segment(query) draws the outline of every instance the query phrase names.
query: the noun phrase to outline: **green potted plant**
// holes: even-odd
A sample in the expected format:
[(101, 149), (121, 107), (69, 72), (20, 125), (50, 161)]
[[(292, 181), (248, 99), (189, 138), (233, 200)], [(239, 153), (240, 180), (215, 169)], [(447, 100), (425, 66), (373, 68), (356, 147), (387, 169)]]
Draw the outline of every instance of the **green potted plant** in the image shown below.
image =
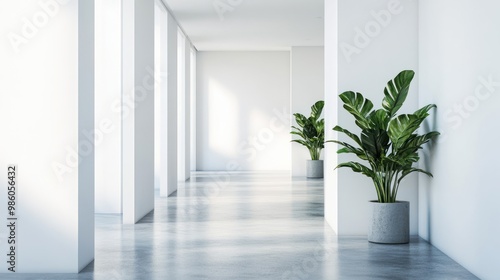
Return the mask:
[(307, 178), (323, 178), (323, 160), (320, 160), (321, 152), (324, 147), (324, 119), (320, 118), (324, 105), (324, 101), (317, 101), (311, 108), (311, 113), (309, 117), (306, 117), (299, 113), (293, 114), (297, 123), (298, 127), (292, 126), (291, 134), (299, 136), (302, 139), (295, 139), (291, 141), (305, 146), (309, 151), (311, 158), (312, 159), (307, 161)]
[(400, 184), (404, 178), (415, 172), (420, 172), (432, 177), (429, 172), (414, 166), (420, 159), (418, 152), (423, 146), (440, 133), (433, 131), (419, 135), (418, 130), (429, 114), (430, 109), (437, 107), (433, 103), (423, 107), (412, 114), (396, 114), (407, 98), (411, 82), (415, 75), (414, 71), (406, 70), (398, 74), (393, 80), (389, 81), (385, 89), (381, 109), (373, 109), (373, 103), (360, 93), (349, 91), (340, 94), (344, 109), (354, 116), (356, 125), (362, 130), (359, 136), (339, 126), (335, 126), (333, 130), (345, 134), (353, 142), (331, 141), (340, 145), (339, 154), (348, 153), (356, 155), (363, 163), (353, 161), (341, 163), (336, 168), (347, 167), (370, 178), (374, 184), (378, 199), (370, 202), (372, 210), (372, 220), (369, 226), (368, 241), (378, 243), (409, 243), (409, 202), (398, 201), (397, 196)]

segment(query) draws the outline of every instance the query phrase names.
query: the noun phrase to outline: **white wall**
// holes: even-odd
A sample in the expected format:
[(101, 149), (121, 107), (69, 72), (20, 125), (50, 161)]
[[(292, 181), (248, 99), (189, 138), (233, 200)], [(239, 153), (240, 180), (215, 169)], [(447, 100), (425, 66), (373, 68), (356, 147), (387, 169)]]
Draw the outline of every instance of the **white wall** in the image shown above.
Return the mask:
[(475, 1), (455, 1), (447, 0), (435, 1), (421, 0), (420, 5), (420, 104), (436, 103), (438, 107), (437, 113), (428, 127), (436, 129), (443, 134), (432, 148), (425, 151), (426, 159), (425, 166), (433, 172), (435, 178), (431, 179), (421, 176), (420, 181), (420, 235), (482, 279), (498, 279), (500, 273), (498, 248), (500, 248), (500, 208), (498, 202), (500, 191), (497, 174), (499, 169), (498, 160), (497, 140), (500, 135), (498, 121), (498, 109), (500, 105), (500, 38), (498, 34), (500, 2), (483, 0)]
[(290, 170), (290, 164), (290, 87), (290, 52), (197, 52), (197, 170), (234, 170), (235, 166), (245, 170)]
[(119, 109), (121, 101), (121, 0), (116, 0), (96, 1), (96, 40), (95, 59), (96, 63), (95, 118), (95, 127), (99, 129), (95, 134), (96, 141), (95, 154), (95, 213), (121, 213), (122, 206), (121, 173), (121, 110)]
[(94, 259), (94, 158), (93, 139), (89, 140), (84, 134), (94, 130), (94, 1), (71, 1), (42, 7), (41, 2), (33, 0), (4, 1), (0, 10), (0, 33), (5, 35), (0, 42), (0, 83), (2, 87), (0, 95), (0, 127), (3, 132), (0, 141), (0, 203), (2, 210), (0, 216), (3, 225), (0, 229), (0, 252), (3, 261), (0, 267), (0, 273), (8, 272), (6, 258), (7, 164), (18, 165), (17, 182), (18, 187), (17, 214), (17, 272), (63, 272), (76, 273)]
[(123, 6), (123, 30), (122, 34), (123, 46), (122, 79), (123, 83), (122, 120), (122, 150), (123, 222), (129, 224), (137, 222), (154, 208), (154, 172), (155, 166), (154, 147), (154, 90), (155, 86), (154, 37), (154, 23), (155, 5), (154, 0), (127, 0), (122, 2)]
[[(333, 84), (327, 84), (327, 95), (337, 95), (345, 91), (350, 90), (361, 92), (366, 98), (371, 99), (376, 107), (380, 108), (383, 97), (383, 90), (388, 81), (395, 77), (401, 70), (412, 69), (418, 71), (418, 7), (416, 1), (408, 0), (362, 0), (358, 1), (338, 0), (338, 52), (337, 77), (338, 81), (337, 90), (332, 90)], [(327, 204), (338, 204), (325, 206), (327, 210), (338, 208), (337, 217), (337, 226), (333, 226), (339, 235), (366, 235), (369, 215), (368, 201), (376, 198), (376, 193), (372, 181), (362, 175), (353, 173), (350, 169), (331, 170), (331, 164), (327, 164), (327, 182), (337, 181), (337, 201), (326, 201)], [(418, 234), (418, 200), (417, 177), (413, 176), (404, 180), (397, 199), (410, 201), (410, 228), (411, 234)], [(327, 110), (338, 110), (338, 124), (343, 127), (356, 133), (360, 131), (354, 123), (353, 117), (342, 108), (342, 101), (335, 108), (327, 103)], [(415, 79), (405, 105), (399, 113), (413, 113), (418, 107), (418, 80)], [(357, 159), (348, 155), (338, 155), (338, 162), (342, 162)], [(334, 8), (330, 7), (327, 11), (327, 18), (336, 16)], [(327, 123), (331, 126), (336, 118), (329, 111), (327, 115), (330, 119)], [(331, 78), (335, 71), (331, 69), (327, 71), (327, 80)], [(328, 52), (332, 52), (334, 39), (330, 39)], [(341, 135), (340, 140), (349, 141)], [(329, 147), (328, 153), (335, 152)], [(330, 216), (327, 220), (335, 222)], [(330, 130), (334, 126), (325, 128)], [(327, 197), (334, 197), (330, 193)]]
[[(306, 116), (310, 114), (312, 105), (319, 100), (324, 100), (324, 47), (292, 47), (291, 54), (291, 113), (300, 113)], [(291, 172), (292, 176), (306, 176), (306, 161), (311, 159), (310, 155), (306, 147), (296, 143), (291, 144)], [(292, 118), (292, 124), (297, 126), (293, 117)], [(300, 139), (300, 137), (294, 135), (293, 138)]]

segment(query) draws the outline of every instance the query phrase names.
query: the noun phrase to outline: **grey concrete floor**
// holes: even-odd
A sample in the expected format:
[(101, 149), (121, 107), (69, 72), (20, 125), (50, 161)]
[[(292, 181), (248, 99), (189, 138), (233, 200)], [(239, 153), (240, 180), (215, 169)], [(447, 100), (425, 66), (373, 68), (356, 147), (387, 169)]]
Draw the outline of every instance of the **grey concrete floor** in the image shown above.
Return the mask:
[(178, 192), (169, 198), (156, 198), (156, 209), (135, 225), (120, 225), (121, 217), (112, 215), (96, 215), (96, 260), (79, 274), (46, 274), (16, 275), (0, 274), (0, 279), (99, 279), (106, 280), (131, 279), (314, 279), (478, 279), (441, 252), (418, 237), (413, 237), (409, 245), (381, 245), (368, 243), (365, 237), (337, 237), (323, 219), (323, 180), (290, 179), (287, 173), (241, 173), (232, 175), (212, 173), (194, 173), (190, 182), (180, 184)]

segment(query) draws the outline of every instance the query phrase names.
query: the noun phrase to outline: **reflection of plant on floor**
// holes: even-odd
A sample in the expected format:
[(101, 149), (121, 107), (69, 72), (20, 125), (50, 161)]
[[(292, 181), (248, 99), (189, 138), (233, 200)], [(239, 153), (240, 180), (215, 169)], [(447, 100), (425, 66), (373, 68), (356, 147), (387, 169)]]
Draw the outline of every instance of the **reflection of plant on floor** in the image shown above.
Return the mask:
[(309, 118), (299, 113), (294, 114), (296, 122), (300, 127), (292, 126), (292, 130), (291, 134), (298, 135), (303, 139), (295, 139), (291, 141), (304, 145), (309, 151), (312, 160), (319, 160), (320, 158), (321, 151), (324, 147), (324, 119), (319, 119), (323, 109), (324, 105), (324, 101), (317, 101), (311, 108), (311, 113)]
[(378, 203), (395, 203), (400, 183), (405, 177), (414, 172), (420, 172), (432, 177), (432, 174), (424, 170), (412, 166), (419, 161), (418, 151), (423, 145), (440, 134), (435, 131), (420, 135), (416, 132), (429, 114), (430, 109), (437, 107), (432, 103), (411, 114), (396, 115), (397, 111), (401, 108), (408, 95), (410, 85), (415, 73), (410, 70), (400, 72), (393, 80), (388, 82), (384, 92), (385, 96), (382, 102), (382, 109), (373, 110), (373, 103), (361, 94), (350, 91), (342, 93), (340, 97), (344, 104), (345, 109), (354, 116), (356, 125), (361, 129), (360, 137), (337, 125), (333, 130), (343, 133), (349, 137), (358, 146), (335, 140), (327, 142), (334, 142), (342, 146), (338, 153), (353, 153), (360, 159), (367, 162), (369, 166), (353, 161), (339, 164), (338, 167), (347, 167), (372, 179), (378, 195)]

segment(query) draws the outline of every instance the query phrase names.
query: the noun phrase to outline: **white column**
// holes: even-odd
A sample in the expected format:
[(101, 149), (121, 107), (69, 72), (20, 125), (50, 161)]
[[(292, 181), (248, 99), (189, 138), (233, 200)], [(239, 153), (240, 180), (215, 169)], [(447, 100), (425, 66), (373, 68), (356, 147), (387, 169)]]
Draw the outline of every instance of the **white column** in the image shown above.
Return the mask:
[(95, 46), (94, 42), (95, 22), (94, 16), (95, 12), (95, 2), (91, 0), (89, 1), (78, 1), (78, 107), (78, 153), (80, 156), (78, 179), (78, 264), (77, 272), (81, 270), (94, 260), (95, 228), (94, 222), (95, 204), (94, 198), (95, 194), (94, 177), (95, 179), (95, 150), (90, 151), (85, 147), (84, 143), (89, 143), (89, 147), (94, 148), (94, 141), (87, 137), (89, 131), (97, 131), (94, 126), (95, 110), (94, 98), (95, 82), (95, 66), (94, 58)]
[(182, 182), (186, 180), (186, 172), (185, 168), (186, 164), (186, 145), (185, 147), (186, 139), (186, 78), (185, 74), (186, 68), (186, 58), (185, 56), (186, 40), (185, 36), (180, 29), (178, 29), (177, 56), (178, 57), (177, 64), (177, 80), (178, 82), (177, 87), (178, 105), (177, 109), (178, 117), (177, 145), (178, 161), (177, 169), (178, 173), (178, 181), (182, 181)]
[[(338, 68), (337, 70), (338, 59), (338, 0), (325, 0), (325, 36), (324, 41), (325, 92), (324, 96), (325, 104), (324, 108), (325, 124), (325, 140), (337, 139), (338, 134), (331, 129), (338, 123), (338, 99), (337, 95), (338, 87)], [(337, 149), (336, 145), (330, 144), (325, 144), (324, 157), (324, 210), (325, 219), (335, 232), (339, 233), (338, 222), (338, 172), (334, 169), (337, 164)]]
[[(0, 273), (11, 273), (8, 269), (11, 265), (17, 273), (77, 273), (94, 259), (94, 140), (86, 136), (94, 131), (94, 1), (49, 1), (19, 0), (3, 2), (0, 11), (0, 34), (6, 34), (8, 40), (0, 40), (0, 83), (2, 87), (0, 95), (0, 128), (3, 132), (0, 141), (0, 204), (1, 209), (0, 252), (3, 257)], [(14, 215), (18, 220), (7, 222), (7, 164), (17, 164), (15, 177), (17, 200)], [(6, 262), (6, 254), (11, 254), (10, 246), (15, 246), (15, 264)], [(12, 237), (16, 240), (16, 244), (7, 244), (5, 237)], [(14, 234), (6, 225), (11, 222), (16, 224)]]
[(190, 52), (190, 115), (190, 171), (196, 171), (197, 160), (196, 155), (196, 134), (197, 136), (196, 123), (197, 106), (196, 97), (196, 87), (197, 83), (196, 72), (196, 65), (197, 61), (196, 56), (196, 51), (193, 46)]
[(122, 85), (121, 74), (121, 42), (121, 0), (96, 1), (96, 66), (95, 123), (96, 131), (95, 136), (96, 142), (95, 155), (95, 171), (96, 175), (95, 184), (96, 195), (95, 193), (96, 213), (112, 213), (116, 214), (122, 212), (121, 158), (121, 102), (122, 96), (121, 89)]
[(190, 152), (191, 138), (191, 119), (190, 121), (191, 113), (191, 50), (192, 46), (188, 40), (186, 40), (184, 53), (185, 55), (185, 108), (185, 161), (184, 172), (185, 170), (184, 180), (189, 180), (191, 172), (191, 156)]
[[(310, 114), (312, 105), (319, 100), (324, 100), (324, 47), (292, 47), (291, 52), (291, 113), (300, 113), (306, 116)], [(297, 143), (292, 143), (291, 148), (292, 150), (291, 175), (295, 177), (306, 177), (306, 161), (311, 159), (310, 155), (307, 148)], [(297, 126), (293, 117), (292, 124)], [(300, 139), (295, 136), (294, 138)]]
[(155, 86), (154, 63), (154, 0), (124, 0), (123, 5), (123, 46), (123, 74), (122, 121), (123, 125), (122, 170), (123, 200), (123, 222), (127, 224), (135, 223), (154, 209), (154, 90)]
[(167, 110), (167, 139), (165, 139), (167, 146), (167, 157), (163, 160), (167, 161), (161, 164), (166, 167), (166, 172), (162, 172), (161, 176), (160, 191), (160, 196), (168, 196), (177, 190), (177, 45), (178, 27), (174, 18), (168, 13), (168, 20), (167, 39), (168, 43), (167, 58), (168, 79)]
[(162, 177), (166, 177), (168, 171), (167, 166), (167, 125), (168, 121), (167, 114), (168, 105), (167, 101), (168, 97), (167, 79), (168, 75), (167, 68), (167, 31), (168, 21), (166, 8), (158, 1), (156, 1), (155, 18), (155, 72), (156, 78), (155, 101), (155, 189), (161, 189)]

